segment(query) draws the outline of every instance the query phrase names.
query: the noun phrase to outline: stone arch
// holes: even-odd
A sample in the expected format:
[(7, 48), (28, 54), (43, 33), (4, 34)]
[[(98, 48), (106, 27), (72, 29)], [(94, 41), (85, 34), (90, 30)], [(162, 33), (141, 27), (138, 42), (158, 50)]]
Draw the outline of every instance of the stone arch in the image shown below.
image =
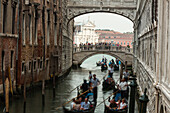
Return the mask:
[(92, 56), (99, 54), (104, 54), (112, 56), (118, 59), (124, 64), (125, 64), (125, 62), (122, 58), (117, 55), (113, 53), (109, 52), (105, 51), (107, 52), (98, 52), (92, 53), (84, 57), (79, 63), (81, 65), (84, 61)]
[(124, 17), (128, 19), (133, 23), (134, 23), (134, 18), (133, 18), (131, 14), (130, 16), (130, 12), (128, 15), (128, 13), (124, 13), (123, 11), (114, 10), (116, 11), (104, 10), (93, 10), (89, 11), (81, 11), (75, 14), (74, 15), (74, 11), (72, 15), (68, 15), (69, 19), (67, 23), (67, 25), (68, 25), (70, 21), (79, 16), (92, 13), (103, 13), (101, 12), (106, 13), (116, 14)]

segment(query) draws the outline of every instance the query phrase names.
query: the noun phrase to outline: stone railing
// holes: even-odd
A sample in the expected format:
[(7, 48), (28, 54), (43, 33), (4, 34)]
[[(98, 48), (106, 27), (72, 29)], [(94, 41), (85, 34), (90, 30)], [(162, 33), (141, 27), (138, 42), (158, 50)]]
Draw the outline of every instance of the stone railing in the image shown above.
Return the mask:
[(128, 52), (132, 53), (133, 51), (133, 49), (132, 48), (128, 48), (123, 46), (119, 47), (121, 46), (116, 47), (118, 46), (104, 45), (85, 45), (78, 47), (74, 47), (73, 50), (74, 53), (84, 51), (117, 51)]

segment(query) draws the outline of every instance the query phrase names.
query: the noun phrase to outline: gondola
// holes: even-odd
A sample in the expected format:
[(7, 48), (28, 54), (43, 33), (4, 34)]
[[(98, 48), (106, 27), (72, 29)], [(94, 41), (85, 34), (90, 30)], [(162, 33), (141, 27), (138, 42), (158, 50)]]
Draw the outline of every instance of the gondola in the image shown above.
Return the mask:
[(63, 109), (64, 113), (94, 113), (95, 109), (96, 108), (91, 108), (90, 110), (86, 111), (76, 111), (70, 110), (66, 108), (63, 106)]
[(105, 109), (104, 113), (127, 113), (127, 108), (126, 108), (122, 110), (110, 110), (105, 104)]
[(96, 61), (96, 65), (98, 66), (101, 66), (101, 63), (97, 63)]
[(109, 84), (108, 83), (105, 79), (102, 84), (103, 88), (102, 89), (106, 91), (110, 90), (114, 90), (115, 88), (115, 83)]
[[(89, 101), (91, 105), (90, 104), (90, 109), (86, 111), (83, 111), (79, 110), (81, 111), (71, 110), (69, 109), (64, 106), (63, 105), (63, 109), (64, 113), (94, 113), (97, 102), (97, 99), (95, 102), (92, 97), (88, 97), (89, 99)], [(77, 96), (80, 95), (79, 91), (78, 91)], [(80, 89), (76, 89), (78, 90)], [(91, 102), (90, 100), (91, 98)]]
[(119, 64), (118, 66), (114, 65), (114, 71), (119, 71)]
[(107, 65), (102, 64), (101, 66), (101, 70), (107, 70), (108, 69)]

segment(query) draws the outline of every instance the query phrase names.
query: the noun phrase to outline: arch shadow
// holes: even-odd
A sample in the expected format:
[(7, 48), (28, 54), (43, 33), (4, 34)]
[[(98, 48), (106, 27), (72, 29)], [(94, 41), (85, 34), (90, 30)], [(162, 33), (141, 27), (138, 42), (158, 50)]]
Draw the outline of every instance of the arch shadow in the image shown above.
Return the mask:
[(84, 57), (79, 63), (80, 65), (87, 59), (92, 56), (99, 54), (104, 54), (109, 55), (116, 58), (122, 62), (123, 64), (124, 65), (125, 65), (125, 61), (120, 57), (117, 55), (113, 53), (109, 52), (105, 51), (107, 52), (98, 52), (92, 53)]

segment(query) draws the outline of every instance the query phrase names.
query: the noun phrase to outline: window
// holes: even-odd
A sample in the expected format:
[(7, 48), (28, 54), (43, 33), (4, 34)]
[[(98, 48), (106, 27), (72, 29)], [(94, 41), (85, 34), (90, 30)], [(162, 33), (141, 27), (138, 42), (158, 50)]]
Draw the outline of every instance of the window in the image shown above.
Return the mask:
[(116, 38), (116, 36), (113, 37)]
[(34, 36), (35, 40), (34, 38), (34, 44), (37, 45), (38, 45), (38, 40), (37, 42), (38, 38), (38, 10), (36, 5), (35, 12), (35, 32)]
[(31, 68), (32, 63), (30, 61), (29, 63), (29, 70), (30, 72)]
[(40, 65), (40, 59), (38, 59), (38, 64), (37, 69), (39, 69)]
[(25, 14), (23, 14), (22, 29), (22, 42), (24, 46), (25, 44)]
[(124, 42), (124, 45), (126, 45), (126, 42)]
[(36, 70), (36, 61), (34, 61), (34, 70)]
[(57, 16), (55, 12), (54, 15), (54, 45), (57, 45)]
[(53, 0), (53, 3), (56, 3), (56, 0)]
[(105, 38), (105, 37), (106, 36), (102, 37)]
[(62, 31), (62, 24), (60, 22), (59, 31), (59, 45), (61, 46), (62, 41), (61, 37)]
[(110, 35), (109, 38), (111, 38)]
[(119, 42), (116, 43), (119, 44)]
[(14, 52), (12, 50), (11, 53), (11, 66), (9, 67), (13, 68), (13, 61), (14, 57), (13, 59), (14, 54), (13, 56)]
[(31, 46), (32, 44), (32, 18), (30, 13), (29, 15), (29, 40)]
[(129, 45), (129, 42), (126, 44)]
[(25, 0), (25, 5), (29, 5), (29, 0)]
[(40, 69), (42, 69), (43, 65), (42, 59), (40, 62)]
[(24, 74), (24, 73), (25, 69), (24, 71), (25, 67), (25, 63), (23, 61), (22, 64), (22, 74)]
[(8, 20), (7, 17), (7, 5), (8, 4), (4, 3), (3, 8), (3, 33), (6, 33), (7, 21)]
[(16, 8), (14, 6), (12, 9), (12, 34), (16, 33), (15, 32), (15, 20)]
[(121, 41), (121, 46), (123, 44)]
[(5, 70), (5, 53), (6, 52), (2, 51), (2, 68), (4, 72)]
[(48, 16), (47, 23), (47, 45), (50, 45), (50, 13), (48, 9), (47, 12)]

